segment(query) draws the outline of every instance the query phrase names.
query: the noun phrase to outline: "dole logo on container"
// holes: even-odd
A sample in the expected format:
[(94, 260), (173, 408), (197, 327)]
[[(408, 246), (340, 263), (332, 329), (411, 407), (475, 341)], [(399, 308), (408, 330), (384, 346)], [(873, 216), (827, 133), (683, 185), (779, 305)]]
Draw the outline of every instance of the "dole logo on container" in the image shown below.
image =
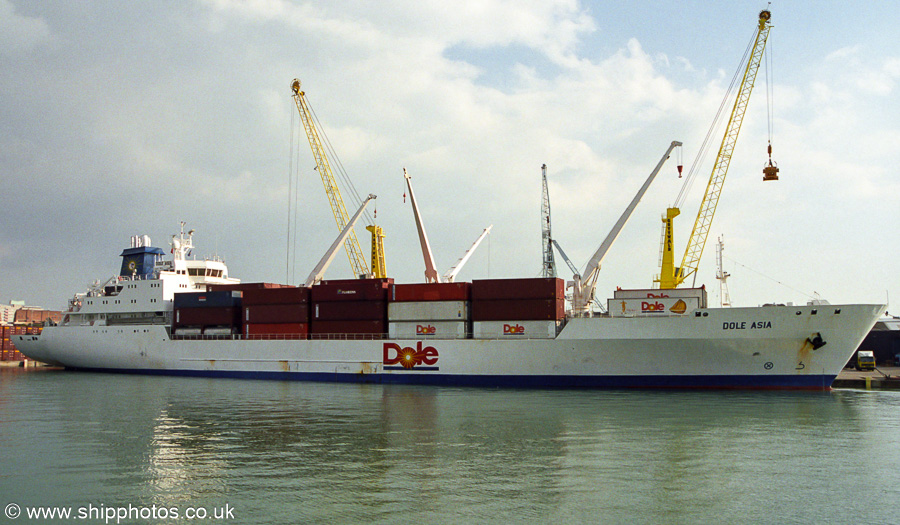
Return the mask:
[(504, 335), (525, 335), (525, 327), (518, 324), (513, 325), (505, 324), (504, 323), (503, 332)]
[(665, 311), (665, 305), (659, 301), (653, 302), (641, 301), (641, 309), (642, 313), (659, 313)]
[(418, 341), (415, 349), (408, 347), (402, 347), (395, 343), (383, 343), (383, 363), (386, 367), (399, 364), (406, 369), (411, 369), (418, 365), (427, 365), (429, 370), (437, 370), (437, 367), (430, 368), (437, 363), (439, 356), (437, 349), (431, 346), (425, 346), (423, 349), (423, 343)]
[(436, 335), (436, 327), (432, 325), (417, 325), (416, 330), (417, 335)]

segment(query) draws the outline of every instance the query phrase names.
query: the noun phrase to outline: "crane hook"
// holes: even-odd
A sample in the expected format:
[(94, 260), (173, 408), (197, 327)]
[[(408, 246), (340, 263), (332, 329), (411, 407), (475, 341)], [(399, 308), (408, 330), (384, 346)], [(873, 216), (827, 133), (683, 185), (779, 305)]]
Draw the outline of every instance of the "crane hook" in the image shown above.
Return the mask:
[(763, 181), (768, 181), (779, 180), (778, 174), (779, 170), (776, 164), (772, 161), (771, 157), (772, 151), (771, 141), (768, 145), (768, 153), (769, 157), (768, 164), (764, 166), (763, 173)]

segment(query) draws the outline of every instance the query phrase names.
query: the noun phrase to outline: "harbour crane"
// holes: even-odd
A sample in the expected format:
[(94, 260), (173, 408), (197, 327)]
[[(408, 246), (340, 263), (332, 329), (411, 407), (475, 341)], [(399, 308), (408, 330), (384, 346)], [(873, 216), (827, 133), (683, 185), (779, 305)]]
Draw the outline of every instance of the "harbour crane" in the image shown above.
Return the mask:
[(542, 274), (544, 278), (555, 278), (557, 275), (554, 258), (551, 232), (550, 205), (547, 178), (547, 167), (544, 163), (542, 166), (542, 202), (541, 206), (543, 263)]
[[(693, 274), (695, 278), (701, 256), (706, 242), (741, 126), (755, 81), (771, 26), (770, 22), (771, 14), (767, 9), (759, 13), (757, 29), (744, 73), (717, 157), (695, 222), (680, 267), (674, 267), (673, 219), (679, 215), (680, 211), (677, 205), (667, 209), (663, 218), (664, 232), (661, 248), (662, 253), (660, 276), (655, 280), (661, 289), (676, 288)], [(770, 165), (764, 171), (764, 180), (777, 180), (777, 168), (770, 161)], [(768, 151), (771, 157), (771, 144)]]
[[(339, 231), (343, 231), (349, 221), (349, 216), (341, 194), (331, 168), (329, 160), (314, 121), (314, 116), (305, 97), (305, 92), (300, 89), (300, 80), (294, 79), (291, 85), (294, 100), (299, 113), (316, 162), (316, 168), (322, 179), (327, 197), (335, 218)], [(362, 278), (372, 277), (379, 278), (386, 278), (383, 245), (384, 234), (381, 227), (372, 225), (370, 231), (372, 235), (372, 265), (371, 270), (367, 264), (355, 233), (351, 228), (343, 242), (353, 271), (356, 276)]]

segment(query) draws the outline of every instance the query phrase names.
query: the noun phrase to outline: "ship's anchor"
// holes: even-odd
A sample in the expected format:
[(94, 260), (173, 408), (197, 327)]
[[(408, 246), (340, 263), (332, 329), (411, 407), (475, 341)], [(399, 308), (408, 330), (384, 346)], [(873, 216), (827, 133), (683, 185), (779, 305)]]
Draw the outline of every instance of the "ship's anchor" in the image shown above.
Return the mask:
[(807, 342), (812, 346), (813, 350), (816, 350), (827, 344), (822, 337), (821, 333), (817, 332), (812, 338), (807, 338)]

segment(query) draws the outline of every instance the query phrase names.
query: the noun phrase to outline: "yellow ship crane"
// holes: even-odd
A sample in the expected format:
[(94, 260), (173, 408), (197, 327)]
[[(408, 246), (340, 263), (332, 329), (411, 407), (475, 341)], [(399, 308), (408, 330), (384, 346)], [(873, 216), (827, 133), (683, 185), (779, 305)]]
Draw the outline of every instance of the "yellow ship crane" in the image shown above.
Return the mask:
[[(294, 100), (309, 141), (318, 171), (322, 179), (328, 199), (336, 221), (339, 231), (343, 230), (350, 219), (336, 181), (333, 175), (330, 164), (315, 124), (313, 116), (305, 96), (305, 92), (300, 90), (301, 83), (298, 79), (294, 79), (291, 86)], [(371, 277), (382, 278), (386, 277), (383, 243), (384, 234), (381, 227), (373, 225), (366, 228), (372, 233), (372, 267), (370, 271), (354, 231), (351, 230), (345, 239), (344, 244), (352, 269), (357, 277)]]
[(675, 288), (696, 272), (709, 232), (733, 152), (752, 91), (771, 27), (770, 22), (771, 14), (767, 9), (759, 12), (758, 27), (744, 73), (719, 151), (680, 267), (674, 267), (672, 220), (681, 213), (677, 206), (668, 209), (663, 219), (664, 231), (661, 248), (662, 252), (660, 277), (656, 280), (662, 289)]

